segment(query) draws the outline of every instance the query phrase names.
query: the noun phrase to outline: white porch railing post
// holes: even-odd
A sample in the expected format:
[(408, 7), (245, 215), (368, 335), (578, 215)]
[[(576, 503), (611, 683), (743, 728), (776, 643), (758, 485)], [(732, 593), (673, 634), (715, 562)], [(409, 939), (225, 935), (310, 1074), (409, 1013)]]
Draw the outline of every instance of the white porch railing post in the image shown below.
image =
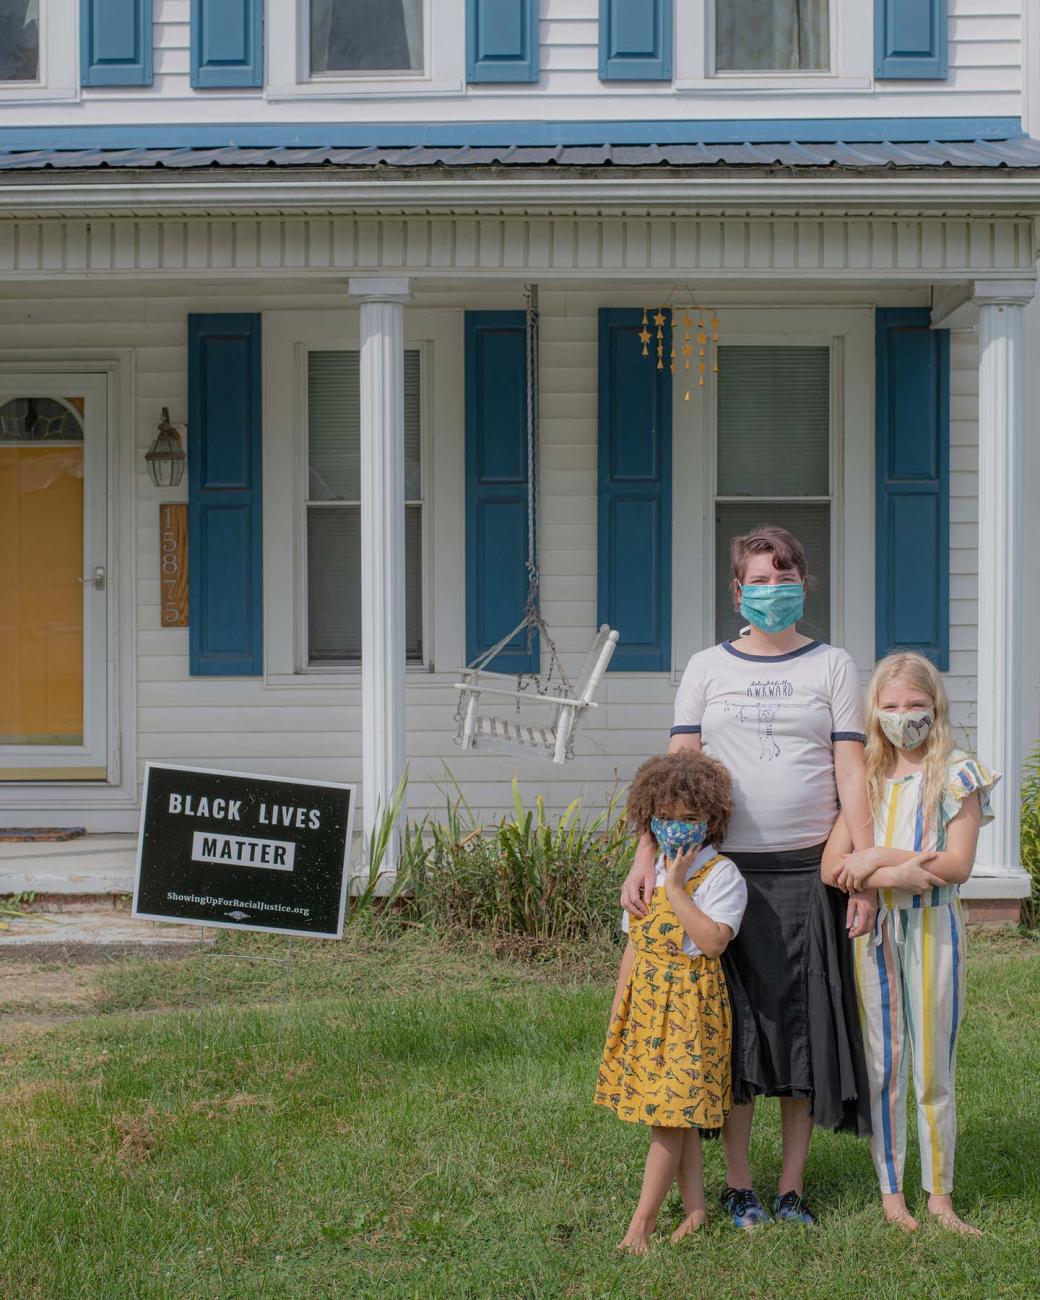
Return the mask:
[[(404, 430), (404, 304), (411, 298), (407, 278), (350, 278), (349, 293), (360, 301), (360, 432), (362, 687), (362, 789), (364, 830), (368, 838), (388, 804), (404, 770), (406, 700)], [(396, 843), (384, 868), (396, 867)]]
[(988, 875), (1018, 874), (1021, 870), (1019, 825), (1020, 731), (1020, 628), (1022, 520), (1021, 492), (1025, 411), (1024, 307), (1033, 299), (1035, 284), (1030, 281), (982, 281), (974, 284), (973, 297), (979, 308), (978, 647), (977, 705), (978, 709), (977, 750), (979, 757), (1004, 775), (993, 796), (995, 824), (981, 832), (977, 861)]

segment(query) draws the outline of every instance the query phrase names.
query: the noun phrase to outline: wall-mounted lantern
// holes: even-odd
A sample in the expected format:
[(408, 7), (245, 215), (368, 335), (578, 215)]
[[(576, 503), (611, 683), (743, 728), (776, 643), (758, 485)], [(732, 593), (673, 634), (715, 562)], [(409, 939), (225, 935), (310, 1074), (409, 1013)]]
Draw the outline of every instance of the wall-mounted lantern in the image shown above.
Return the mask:
[(181, 435), (177, 428), (170, 423), (168, 408), (163, 407), (157, 434), (145, 457), (154, 484), (159, 487), (177, 487), (183, 479), (186, 462), (186, 454), (181, 441)]

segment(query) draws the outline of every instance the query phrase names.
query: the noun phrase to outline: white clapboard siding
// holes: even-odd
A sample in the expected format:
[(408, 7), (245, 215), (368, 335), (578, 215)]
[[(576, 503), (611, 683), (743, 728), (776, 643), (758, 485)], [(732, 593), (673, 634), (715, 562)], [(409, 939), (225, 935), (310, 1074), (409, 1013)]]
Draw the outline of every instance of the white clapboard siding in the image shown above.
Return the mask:
[[(124, 283), (9, 285), (0, 301), (0, 355), (15, 348), (60, 349), (134, 348), (136, 460), (136, 649), (138, 760), (189, 763), (291, 776), (360, 782), (360, 677), (277, 685), (258, 680), (189, 678), (187, 631), (159, 627), (158, 503), (186, 497), (186, 488), (160, 492), (149, 482), (143, 457), (164, 404), (176, 422), (187, 418), (186, 321), (188, 312), (320, 307), (342, 302), (342, 288), (279, 282), (189, 287)], [(544, 610), (569, 672), (577, 673), (598, 620), (596, 602), (597, 383), (597, 307), (626, 301), (604, 281), (596, 291), (543, 290), (541, 364), (541, 549)], [(446, 766), (481, 817), (509, 807), (514, 770), (526, 799), (543, 792), (554, 809), (580, 794), (597, 806), (630, 776), (640, 761), (666, 744), (675, 690), (670, 674), (607, 674), (596, 709), (578, 735), (576, 760), (565, 768), (498, 755), (462, 755), (455, 744), (453, 664), (438, 675), (409, 672), (407, 750), (411, 764), (413, 813), (442, 808)], [(951, 670), (947, 678), (957, 725), (970, 731), (974, 721), (977, 600), (977, 347), (973, 332), (952, 335), (951, 506)], [(500, 289), (467, 288), (464, 296), (444, 288), (423, 293), (423, 306), (516, 306)], [(834, 298), (834, 287), (817, 291), (818, 299)], [(808, 299), (791, 291), (791, 306)], [(776, 302), (779, 289), (762, 295)]]
[[(680, 92), (669, 84), (630, 82), (601, 83), (598, 74), (599, 0), (540, 0), (540, 78), (537, 84), (472, 86), (460, 91), (422, 96), (375, 93), (349, 100), (349, 119), (354, 122), (562, 120), (701, 119), (847, 118), (899, 116), (1018, 116), (1022, 109), (1022, 0), (949, 0), (949, 76), (943, 81), (885, 81), (864, 90), (778, 88), (774, 94), (758, 86), (751, 95), (714, 85)], [(150, 87), (85, 88), (78, 103), (57, 105), (13, 102), (0, 108), (0, 122), (11, 126), (123, 123), (130, 104), (134, 120), (144, 123), (300, 123), (342, 120), (343, 100), (267, 101), (261, 88), (199, 92), (190, 86), (190, 0), (154, 0), (154, 81)], [(866, 4), (868, 0), (838, 0), (842, 4)], [(287, 6), (299, 0), (275, 0)]]

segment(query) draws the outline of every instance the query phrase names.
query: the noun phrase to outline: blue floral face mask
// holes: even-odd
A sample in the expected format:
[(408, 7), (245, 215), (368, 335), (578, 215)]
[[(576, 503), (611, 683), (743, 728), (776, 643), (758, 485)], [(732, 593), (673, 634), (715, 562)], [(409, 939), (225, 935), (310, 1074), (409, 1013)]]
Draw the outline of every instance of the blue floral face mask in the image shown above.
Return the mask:
[(805, 592), (803, 583), (741, 585), (740, 612), (755, 628), (767, 633), (779, 632), (793, 625), (803, 616)]
[(661, 849), (667, 857), (674, 858), (692, 847), (700, 848), (707, 838), (708, 826), (706, 821), (665, 820), (654, 817), (651, 821), (651, 830)]

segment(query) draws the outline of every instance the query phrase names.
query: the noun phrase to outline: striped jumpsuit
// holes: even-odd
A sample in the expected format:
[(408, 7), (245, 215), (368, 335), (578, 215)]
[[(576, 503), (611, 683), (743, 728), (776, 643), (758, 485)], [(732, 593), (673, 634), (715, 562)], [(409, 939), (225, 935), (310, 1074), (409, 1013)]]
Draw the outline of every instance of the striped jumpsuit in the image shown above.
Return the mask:
[[(905, 1155), (908, 1072), (912, 1056), (923, 1189), (933, 1194), (952, 1192), (956, 1133), (955, 1076), (957, 1038), (965, 1007), (964, 918), (956, 884), (933, 887), (920, 896), (896, 889), (880, 889), (876, 932), (853, 941), (856, 981), (870, 1088), (873, 1135), (870, 1147), (883, 1194), (902, 1191)], [(923, 774), (890, 779), (874, 827), (875, 845), (917, 851), (944, 850), (947, 824), (958, 814), (963, 798), (978, 791), (984, 823), (993, 820), (987, 795), (1000, 778), (976, 761), (956, 751), (950, 758), (947, 784), (937, 807), (924, 808)]]

